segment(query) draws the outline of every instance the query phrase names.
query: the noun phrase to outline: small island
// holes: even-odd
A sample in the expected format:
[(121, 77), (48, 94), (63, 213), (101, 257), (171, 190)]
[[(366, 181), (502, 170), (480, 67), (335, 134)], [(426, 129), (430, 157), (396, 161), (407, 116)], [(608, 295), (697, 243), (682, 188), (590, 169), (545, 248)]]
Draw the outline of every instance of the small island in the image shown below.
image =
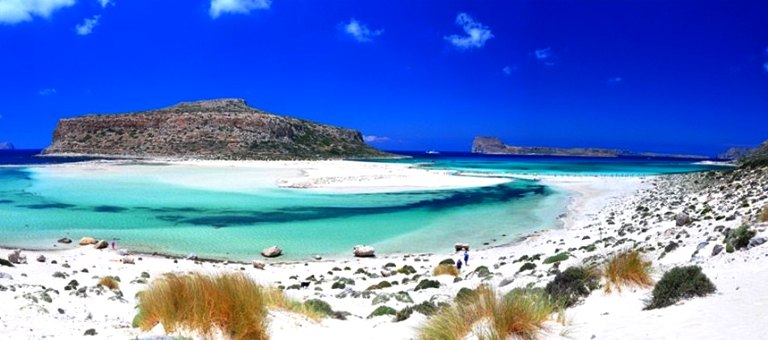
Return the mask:
[(181, 103), (167, 108), (142, 112), (119, 114), (88, 115), (60, 120), (54, 132), (52, 144), (42, 152), (45, 156), (100, 156), (115, 157), (265, 160), (366, 158), (392, 156), (366, 145), (360, 131), (316, 123), (300, 119), (272, 114), (248, 106), (244, 99), (217, 99)]
[(578, 148), (569, 148), (534, 146), (519, 146), (507, 145), (500, 139), (496, 137), (487, 137), (477, 136), (473, 142), (471, 152), (481, 154), (512, 155), (549, 156), (590, 157), (659, 157), (670, 158), (693, 159), (708, 159), (709, 157), (702, 155), (670, 154), (666, 154), (647, 152), (635, 152), (617, 149), (595, 148), (590, 147)]

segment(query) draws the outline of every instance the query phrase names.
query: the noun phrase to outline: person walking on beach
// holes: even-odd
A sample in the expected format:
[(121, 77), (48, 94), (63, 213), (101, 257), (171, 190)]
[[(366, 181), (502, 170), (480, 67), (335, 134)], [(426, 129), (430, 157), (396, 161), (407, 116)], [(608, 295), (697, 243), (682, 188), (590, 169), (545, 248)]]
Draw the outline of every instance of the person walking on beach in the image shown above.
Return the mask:
[(468, 264), (469, 255), (468, 253), (468, 249), (465, 249), (464, 254), (464, 262), (467, 266)]
[(460, 270), (461, 270), (462, 266), (462, 261), (460, 258), (456, 263), (456, 268)]
[(111, 244), (113, 250), (117, 249), (116, 248), (116, 242), (113, 238), (113, 240)]

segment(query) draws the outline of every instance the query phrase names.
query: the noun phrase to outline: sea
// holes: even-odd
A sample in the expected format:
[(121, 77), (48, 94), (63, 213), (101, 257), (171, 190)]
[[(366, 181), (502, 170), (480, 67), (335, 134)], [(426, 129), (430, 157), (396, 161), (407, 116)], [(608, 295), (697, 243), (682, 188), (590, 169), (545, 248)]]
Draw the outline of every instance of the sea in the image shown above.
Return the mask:
[[(36, 158), (40, 150), (0, 151), (0, 246), (33, 249), (61, 249), (75, 247), (78, 239), (85, 236), (115, 241), (119, 247), (142, 252), (246, 261), (256, 258), (263, 248), (277, 244), (284, 252), (283, 260), (306, 260), (318, 255), (328, 258), (350, 257), (353, 246), (361, 244), (374, 246), (379, 254), (449, 252), (455, 242), (467, 242), (481, 248), (507, 244), (530, 232), (558, 227), (558, 219), (566, 210), (570, 193), (558, 191), (534, 179), (515, 179), (505, 184), (476, 188), (364, 193), (316, 191), (278, 187), (268, 181), (245, 190), (231, 190), (238, 183), (228, 183), (230, 178), (275, 176), (250, 169), (218, 167), (201, 171), (180, 166), (136, 162), (116, 164), (92, 158)], [(405, 163), (429, 169), (453, 170), (458, 175), (513, 177), (517, 175), (608, 176), (646, 176), (723, 169), (689, 160), (654, 158), (594, 158), (484, 155), (446, 152), (436, 154), (394, 151), (408, 158), (374, 161)], [(63, 236), (76, 240), (70, 245), (56, 243)], [(100, 166), (77, 166), (79, 161)], [(226, 183), (221, 188), (209, 183)]]

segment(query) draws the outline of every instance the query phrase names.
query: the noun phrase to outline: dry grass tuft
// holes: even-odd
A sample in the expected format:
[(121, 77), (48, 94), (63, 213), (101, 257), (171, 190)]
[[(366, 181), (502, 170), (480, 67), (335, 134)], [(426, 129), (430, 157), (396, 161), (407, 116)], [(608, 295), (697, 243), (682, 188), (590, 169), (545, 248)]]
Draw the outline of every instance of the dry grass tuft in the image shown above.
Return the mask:
[(242, 273), (214, 276), (207, 276), (200, 274), (192, 274), (184, 275), (168, 274), (163, 278), (152, 283), (150, 287), (139, 295), (138, 313), (135, 324), (144, 331), (150, 330), (160, 322), (167, 333), (183, 330), (196, 332), (207, 338), (213, 337), (215, 332), (219, 331), (225, 336), (231, 339), (268, 339), (265, 302), (262, 288)]
[(510, 337), (517, 337), (530, 339), (536, 338), (543, 325), (551, 316), (557, 308), (546, 293), (540, 290), (515, 290), (503, 297), (498, 297), (495, 291), (484, 284), (477, 289), (477, 295), (460, 303), (444, 308), (419, 329), (419, 337), (426, 340), (439, 339), (465, 339), (470, 333), (476, 337), (486, 339), (502, 339)]
[(460, 274), (459, 269), (458, 269), (453, 265), (445, 264), (441, 264), (434, 268), (433, 272), (433, 276), (446, 275), (457, 276)]
[(100, 285), (106, 288), (111, 290), (120, 288), (119, 287), (119, 283), (114, 277), (110, 276), (103, 276), (99, 281), (98, 285)]
[(767, 205), (763, 207), (760, 214), (758, 218), (760, 222), (768, 222), (768, 203)]
[(626, 250), (616, 254), (610, 259), (603, 272), (606, 279), (605, 291), (609, 293), (614, 288), (620, 292), (622, 286), (635, 286), (643, 288), (649, 287), (653, 285), (653, 281), (650, 276), (651, 262), (643, 260), (642, 255), (637, 251)]
[(262, 295), (265, 303), (268, 307), (304, 315), (313, 320), (317, 321), (327, 316), (323, 311), (316, 310), (305, 304), (286, 296), (283, 291), (277, 288), (268, 287), (270, 288), (262, 288)]

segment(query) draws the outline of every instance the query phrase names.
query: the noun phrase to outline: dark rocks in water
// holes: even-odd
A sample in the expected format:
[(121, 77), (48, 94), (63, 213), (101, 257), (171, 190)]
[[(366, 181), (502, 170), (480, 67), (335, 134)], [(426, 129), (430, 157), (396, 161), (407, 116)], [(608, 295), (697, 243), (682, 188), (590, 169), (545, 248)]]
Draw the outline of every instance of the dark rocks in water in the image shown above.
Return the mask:
[(72, 240), (68, 238), (64, 237), (66, 238), (62, 238), (58, 240), (57, 239), (57, 243), (67, 244), (71, 244), (72, 242)]
[(61, 119), (55, 129), (52, 144), (42, 152), (47, 155), (62, 155), (73, 154), (139, 157), (163, 157), (213, 159), (334, 159), (357, 157), (386, 157), (391, 155), (367, 146), (360, 131), (316, 123), (291, 117), (276, 115), (250, 107), (243, 99), (216, 99), (182, 103), (162, 109), (124, 114), (90, 115)]
[(714, 246), (712, 252), (712, 256), (715, 256), (722, 252), (724, 249), (724, 247), (722, 245), (718, 244)]

